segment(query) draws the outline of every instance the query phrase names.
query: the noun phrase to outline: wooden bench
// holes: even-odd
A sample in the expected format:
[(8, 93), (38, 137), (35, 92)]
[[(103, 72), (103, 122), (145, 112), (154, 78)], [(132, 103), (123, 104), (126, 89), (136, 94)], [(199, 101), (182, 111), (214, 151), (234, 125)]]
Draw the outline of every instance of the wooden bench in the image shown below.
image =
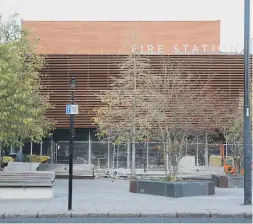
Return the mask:
[(38, 171), (28, 172), (17, 172), (5, 171), (0, 173), (0, 199), (46, 199), (54, 197), (54, 192), (55, 172), (43, 172)]

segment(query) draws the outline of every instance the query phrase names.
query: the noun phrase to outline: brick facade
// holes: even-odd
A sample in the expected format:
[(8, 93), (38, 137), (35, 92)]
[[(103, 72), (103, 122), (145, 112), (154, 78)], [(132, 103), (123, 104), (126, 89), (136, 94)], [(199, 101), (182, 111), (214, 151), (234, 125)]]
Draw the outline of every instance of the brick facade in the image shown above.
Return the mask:
[(35, 34), (40, 40), (37, 49), (37, 53), (48, 54), (121, 54), (128, 53), (136, 49), (143, 52), (161, 52), (165, 54), (169, 54), (181, 52), (185, 52), (189, 53), (194, 52), (217, 52), (220, 44), (220, 21), (176, 22), (115, 22), (75, 22), (23, 21), (23, 25)]

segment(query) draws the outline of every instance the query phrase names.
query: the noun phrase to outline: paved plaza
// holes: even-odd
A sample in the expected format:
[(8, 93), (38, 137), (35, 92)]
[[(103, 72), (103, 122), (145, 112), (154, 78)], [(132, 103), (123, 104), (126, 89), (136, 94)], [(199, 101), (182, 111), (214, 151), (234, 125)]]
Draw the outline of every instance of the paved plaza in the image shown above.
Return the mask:
[(150, 215), (162, 215), (173, 216), (201, 214), (206, 216), (233, 215), (237, 216), (250, 215), (252, 211), (252, 206), (243, 206), (243, 189), (220, 189), (216, 188), (216, 194), (209, 196), (190, 197), (184, 198), (171, 198), (159, 196), (129, 193), (129, 180), (94, 179), (96, 180), (74, 180), (73, 185), (73, 211), (69, 212), (67, 208), (68, 206), (68, 180), (56, 180), (55, 185), (55, 198), (48, 200), (0, 200), (0, 217), (23, 216), (36, 216), (43, 217), (66, 216), (72, 214), (73, 216), (94, 215), (120, 215), (136, 215), (140, 214), (141, 216)]

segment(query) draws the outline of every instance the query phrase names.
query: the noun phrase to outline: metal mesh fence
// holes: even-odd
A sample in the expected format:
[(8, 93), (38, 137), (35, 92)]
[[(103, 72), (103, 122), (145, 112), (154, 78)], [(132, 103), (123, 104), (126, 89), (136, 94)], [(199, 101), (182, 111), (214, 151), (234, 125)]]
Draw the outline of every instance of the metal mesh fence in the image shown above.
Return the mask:
[(36, 155), (47, 156), (51, 157), (53, 155), (54, 149), (56, 145), (57, 144), (53, 141), (45, 141), (38, 143), (33, 143), (26, 141), (24, 141), (23, 147), (16, 147), (12, 147), (12, 152), (15, 153), (16, 153), (22, 148), (22, 150), (25, 155), (29, 155), (31, 154)]
[(91, 142), (91, 150), (92, 148), (91, 155), (91, 163), (96, 166), (100, 168), (107, 168), (108, 166), (108, 145), (107, 143), (103, 144), (100, 142), (93, 142), (95, 141)]
[[(127, 144), (122, 144), (118, 145), (110, 144), (110, 153), (109, 168), (115, 169), (122, 168), (128, 168), (128, 153)], [(129, 156), (131, 159), (130, 155)]]
[[(75, 141), (73, 144), (73, 160), (75, 164), (88, 164), (89, 162), (89, 142), (87, 141)], [(55, 154), (56, 156), (55, 161), (56, 163), (65, 164), (67, 164), (69, 161), (69, 142), (67, 141), (60, 141), (56, 143)]]
[[(74, 141), (73, 160), (74, 164), (86, 164), (90, 163), (102, 169), (106, 169), (131, 168), (132, 155), (131, 144), (124, 144), (116, 145), (109, 143), (103, 143), (99, 141)], [(24, 154), (29, 155), (31, 154), (36, 155), (49, 156), (50, 158), (49, 162), (55, 163), (66, 164), (69, 162), (69, 141), (60, 141), (56, 143), (52, 141), (45, 141), (38, 143), (24, 142), (24, 146), (22, 148)], [(137, 169), (162, 170), (164, 169), (164, 163), (163, 144), (155, 142), (136, 143), (136, 152), (135, 157)], [(202, 166), (206, 165), (206, 151), (207, 153), (208, 162), (211, 155), (220, 156), (220, 144), (208, 144), (201, 142), (189, 142), (191, 141), (185, 143), (182, 150), (182, 155), (195, 156), (195, 166)], [(239, 144), (224, 144), (224, 156), (233, 156), (232, 149), (239, 149), (243, 146)], [(16, 153), (21, 148), (17, 147), (12, 147), (12, 153)]]
[(161, 149), (162, 148), (161, 143), (157, 143), (153, 142), (154, 143), (149, 143), (147, 144), (148, 158), (148, 168), (153, 169), (164, 169), (164, 158), (163, 153)]

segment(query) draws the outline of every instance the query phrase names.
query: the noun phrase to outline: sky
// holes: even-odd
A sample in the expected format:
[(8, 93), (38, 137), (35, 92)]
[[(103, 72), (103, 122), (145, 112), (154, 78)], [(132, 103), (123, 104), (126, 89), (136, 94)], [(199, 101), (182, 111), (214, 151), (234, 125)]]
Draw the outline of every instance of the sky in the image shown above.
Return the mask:
[[(244, 0), (0, 0), (0, 13), (7, 15), (10, 13), (18, 13), (22, 19), (26, 20), (45, 21), (192, 21), (215, 20), (221, 20), (221, 50), (226, 51), (231, 49), (240, 51), (243, 50), (244, 37)], [(251, 37), (253, 37), (252, 33), (253, 27), (253, 16), (251, 16)], [(253, 3), (251, 0), (251, 14), (252, 14)]]

